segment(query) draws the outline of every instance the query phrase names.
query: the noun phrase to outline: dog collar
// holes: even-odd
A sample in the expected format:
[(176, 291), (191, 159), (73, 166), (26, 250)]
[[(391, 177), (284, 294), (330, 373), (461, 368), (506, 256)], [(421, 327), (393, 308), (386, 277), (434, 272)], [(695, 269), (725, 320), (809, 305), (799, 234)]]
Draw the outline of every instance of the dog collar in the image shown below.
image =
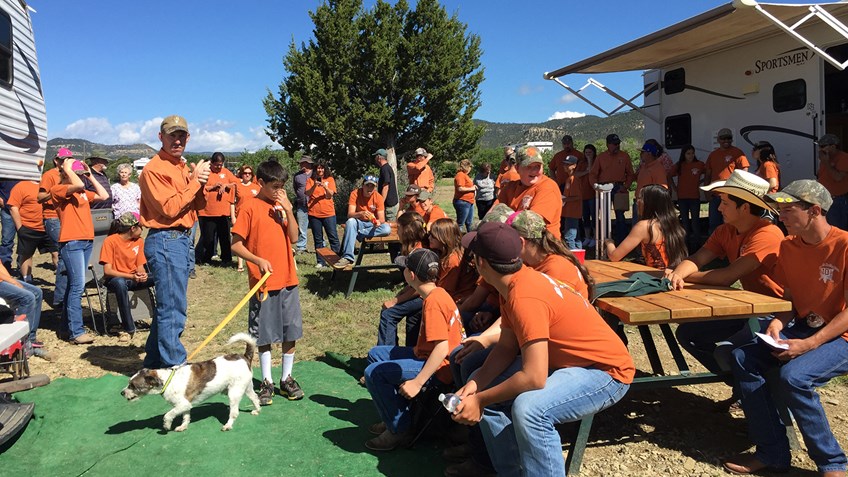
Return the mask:
[(167, 388), (175, 374), (176, 370), (176, 368), (172, 368), (170, 373), (162, 389), (160, 394), (164, 394)]

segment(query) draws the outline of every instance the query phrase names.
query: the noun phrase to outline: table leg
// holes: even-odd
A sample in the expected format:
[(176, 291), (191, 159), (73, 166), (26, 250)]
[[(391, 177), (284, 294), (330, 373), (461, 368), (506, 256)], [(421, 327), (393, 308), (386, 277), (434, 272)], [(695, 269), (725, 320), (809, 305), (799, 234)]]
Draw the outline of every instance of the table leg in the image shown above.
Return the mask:
[(638, 327), (653, 373), (657, 375), (665, 375), (664, 370), (653, 339), (650, 329), (648, 325), (642, 325)]
[[(347, 298), (351, 295), (354, 289), (356, 281), (358, 277), (358, 268), (361, 264), (362, 261), (365, 254), (370, 252), (371, 248), (373, 248), (372, 244), (365, 242), (361, 242), (359, 250), (352, 268), (352, 273), (351, 278), (347, 292), (345, 296)], [(366, 247), (369, 250), (366, 253)]]
[(584, 417), (580, 422), (579, 428), (573, 444), (566, 457), (565, 464), (566, 475), (575, 475), (579, 473), (592, 424), (594, 416), (593, 414)]
[(669, 325), (665, 323), (659, 325), (671, 353), (679, 370), (682, 375), (688, 375), (690, 372), (684, 356), (677, 342), (676, 338)]

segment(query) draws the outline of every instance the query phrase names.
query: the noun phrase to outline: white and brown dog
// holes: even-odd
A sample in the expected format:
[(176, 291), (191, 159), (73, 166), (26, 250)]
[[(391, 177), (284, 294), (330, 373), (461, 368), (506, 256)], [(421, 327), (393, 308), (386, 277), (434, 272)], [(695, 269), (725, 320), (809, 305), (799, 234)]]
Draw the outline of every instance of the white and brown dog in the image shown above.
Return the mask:
[(252, 360), (256, 351), (256, 341), (245, 333), (239, 333), (230, 338), (227, 344), (243, 342), (247, 345), (243, 355), (231, 354), (217, 357), (212, 360), (188, 364), (173, 369), (143, 369), (130, 378), (128, 385), (121, 393), (127, 400), (131, 401), (148, 394), (162, 394), (163, 398), (175, 407), (165, 414), (163, 427), (167, 431), (171, 429), (174, 418), (181, 414), (183, 419), (181, 425), (175, 428), (177, 432), (184, 431), (190, 423), (190, 411), (194, 405), (216, 394), (225, 393), (229, 396), (229, 418), (221, 431), (231, 430), (234, 422), (239, 414), (239, 407), (242, 397), (246, 394), (255, 407), (251, 414), (258, 415), (260, 411), (260, 402), (253, 388)]

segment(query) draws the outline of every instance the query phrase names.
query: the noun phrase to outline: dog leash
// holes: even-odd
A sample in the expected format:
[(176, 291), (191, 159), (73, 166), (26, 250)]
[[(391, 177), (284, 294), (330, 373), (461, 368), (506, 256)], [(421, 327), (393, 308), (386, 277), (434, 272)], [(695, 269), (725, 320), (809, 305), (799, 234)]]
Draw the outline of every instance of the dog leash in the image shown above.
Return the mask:
[[(263, 276), (235, 307), (197, 348), (188, 356), (187, 361), (191, 361), (194, 356), (201, 350), (222, 330), (250, 299), (253, 295), (257, 293), (271, 275), (271, 272), (266, 272)], [(260, 301), (264, 301), (267, 297), (267, 291), (263, 295), (260, 299)]]

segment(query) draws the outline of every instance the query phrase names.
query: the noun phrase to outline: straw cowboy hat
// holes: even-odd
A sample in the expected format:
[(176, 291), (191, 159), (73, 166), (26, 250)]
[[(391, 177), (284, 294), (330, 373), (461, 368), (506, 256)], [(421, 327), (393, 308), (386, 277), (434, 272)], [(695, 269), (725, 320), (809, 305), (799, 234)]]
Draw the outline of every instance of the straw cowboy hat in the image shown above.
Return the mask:
[(714, 182), (699, 189), (709, 192), (724, 193), (741, 199), (752, 204), (757, 205), (767, 210), (772, 210), (772, 207), (764, 201), (764, 197), (768, 191), (770, 186), (766, 180), (754, 174), (744, 171), (738, 170), (734, 170), (727, 180)]

